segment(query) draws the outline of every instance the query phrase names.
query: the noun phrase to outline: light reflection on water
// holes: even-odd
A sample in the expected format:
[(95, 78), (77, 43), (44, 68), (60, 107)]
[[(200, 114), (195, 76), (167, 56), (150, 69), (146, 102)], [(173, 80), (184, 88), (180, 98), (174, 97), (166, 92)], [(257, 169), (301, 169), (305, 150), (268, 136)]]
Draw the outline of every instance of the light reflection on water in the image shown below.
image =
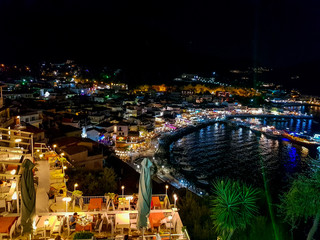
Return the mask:
[[(189, 180), (193, 182), (198, 186), (208, 190), (210, 187), (210, 182), (217, 178), (228, 177), (234, 179), (238, 179), (257, 186), (262, 186), (262, 181), (261, 162), (259, 156), (261, 156), (263, 165), (265, 168), (268, 180), (278, 192), (287, 182), (289, 177), (293, 174), (308, 169), (307, 161), (309, 152), (308, 148), (293, 144), (287, 141), (269, 139), (263, 135), (259, 137), (246, 128), (240, 128), (236, 129), (229, 127), (223, 123), (217, 123), (201, 130), (190, 134), (184, 137), (175, 143), (173, 147), (176, 151), (171, 155), (171, 162), (176, 165), (176, 169), (180, 168), (180, 172)], [(292, 130), (306, 131), (312, 134), (312, 121), (295, 121), (290, 120), (283, 122), (272, 122), (276, 127), (282, 129), (290, 128)], [(191, 166), (191, 168), (181, 169), (181, 161), (185, 165)], [(261, 121), (270, 124), (271, 121), (265, 120)]]

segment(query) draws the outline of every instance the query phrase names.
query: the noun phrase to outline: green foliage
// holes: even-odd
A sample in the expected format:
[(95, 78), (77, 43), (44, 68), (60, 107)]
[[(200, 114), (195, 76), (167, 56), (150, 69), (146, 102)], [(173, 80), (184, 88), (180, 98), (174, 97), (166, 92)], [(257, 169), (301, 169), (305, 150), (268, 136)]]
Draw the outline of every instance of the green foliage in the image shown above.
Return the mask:
[(187, 191), (186, 195), (181, 197), (181, 201), (178, 201), (178, 208), (180, 209), (179, 213), (184, 225), (186, 226), (191, 239), (203, 240), (207, 240), (216, 239), (214, 232), (210, 223), (210, 210), (208, 206), (207, 200), (199, 197), (191, 192)]
[(116, 178), (116, 174), (112, 168), (105, 168), (102, 170), (98, 170), (92, 171), (94, 170), (77, 169), (67, 170), (67, 174), (69, 177), (68, 185), (68, 189), (72, 189), (74, 184), (74, 183), (78, 183), (81, 190), (85, 196), (103, 196), (107, 192), (114, 192), (117, 187)]
[[(291, 225), (292, 230), (296, 227), (297, 223), (300, 219), (306, 220), (318, 216), (319, 219), (320, 207), (320, 171), (316, 171), (315, 173), (311, 174), (311, 176), (301, 176), (295, 180), (293, 182), (290, 190), (281, 197), (281, 203), (279, 209), (285, 220), (287, 222)], [(315, 229), (318, 227), (315, 225)], [(309, 229), (311, 230), (313, 231), (314, 229)]]
[(76, 190), (72, 192), (72, 195), (76, 197), (79, 197), (83, 195), (83, 192), (79, 190)]
[(113, 200), (115, 197), (116, 196), (115, 193), (111, 193), (109, 192), (105, 194), (105, 196), (109, 196), (109, 198)]
[(301, 218), (307, 219), (316, 215), (320, 210), (320, 172), (312, 175), (311, 177), (301, 176), (298, 179), (294, 180), (292, 185), (290, 189), (281, 199), (281, 203), (280, 208), (285, 216), (285, 220), (286, 220), (290, 223), (295, 221)]
[(79, 232), (75, 233), (73, 239), (91, 239), (94, 235), (93, 233), (85, 231), (86, 232)]
[(211, 210), (212, 212), (211, 218), (218, 233), (221, 234), (231, 234), (237, 229), (245, 229), (246, 227), (254, 218), (258, 211), (256, 203), (257, 199), (258, 191), (251, 187), (241, 183), (237, 181), (232, 181), (227, 179), (227, 180), (216, 181), (213, 185), (213, 191), (215, 195), (211, 202), (212, 206)]
[(101, 179), (104, 183), (104, 193), (107, 192), (112, 192), (116, 190), (117, 186), (116, 179), (116, 175), (113, 169), (111, 168), (104, 168), (103, 173)]
[(60, 157), (59, 160), (61, 163), (66, 163), (67, 161), (67, 159), (63, 157)]
[[(253, 219), (251, 223), (246, 229), (237, 231), (233, 236), (232, 235), (233, 240), (274, 240), (275, 238), (273, 227), (271, 220), (264, 216), (259, 216), (254, 219)], [(289, 240), (290, 238), (287, 229), (281, 224), (276, 224), (276, 228), (277, 234), (281, 240)]]

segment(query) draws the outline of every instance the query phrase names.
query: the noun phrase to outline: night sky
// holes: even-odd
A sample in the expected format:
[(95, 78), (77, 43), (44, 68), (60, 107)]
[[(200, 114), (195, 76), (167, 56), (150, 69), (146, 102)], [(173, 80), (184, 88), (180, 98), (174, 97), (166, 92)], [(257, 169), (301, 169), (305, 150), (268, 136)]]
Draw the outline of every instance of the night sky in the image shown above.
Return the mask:
[(115, 1), (51, 0), (33, 0), (23, 1), (1, 0), (0, 5), (1, 35), (0, 40), (1, 51), (0, 56), (0, 62), (24, 63), (46, 60), (61, 61), (67, 59), (75, 59), (82, 62), (109, 64), (114, 64), (134, 68), (154, 69), (154, 71), (183, 71), (190, 69), (195, 71), (210, 70), (222, 65), (238, 66), (249, 65), (262, 65), (274, 68), (295, 68), (299, 66), (305, 67), (319, 62), (320, 50), (320, 2), (315, 0), (304, 1), (290, 0), (285, 1), (277, 0), (260, 1), (236, 0), (214, 1), (167, 0), (159, 1), (129, 1), (119, 0)]

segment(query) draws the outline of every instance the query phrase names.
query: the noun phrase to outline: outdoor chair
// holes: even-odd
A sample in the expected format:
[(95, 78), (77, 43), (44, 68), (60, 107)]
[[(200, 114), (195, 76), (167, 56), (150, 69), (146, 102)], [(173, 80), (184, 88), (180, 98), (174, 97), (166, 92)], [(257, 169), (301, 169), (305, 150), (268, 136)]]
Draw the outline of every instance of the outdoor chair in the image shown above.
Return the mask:
[(20, 231), (22, 235), (22, 229), (21, 220), (21, 216), (19, 216), (16, 222), (15, 229), (16, 232), (18, 232), (18, 228), (21, 227)]
[(112, 205), (112, 210), (115, 210), (115, 207), (113, 199), (110, 199), (109, 195), (108, 197), (107, 195), (106, 202), (106, 208), (108, 212), (109, 210), (110, 205)]
[(9, 234), (10, 236), (10, 240), (14, 239), (13, 238), (14, 232), (15, 232), (16, 224), (17, 221), (16, 220), (12, 226), (11, 226)]
[(176, 222), (175, 218), (170, 219), (172, 220), (167, 220), (165, 223), (165, 225), (166, 229), (170, 229), (175, 230), (175, 226)]
[(74, 232), (75, 230), (76, 229), (71, 229), (70, 226), (69, 220), (71, 219), (67, 219), (67, 226), (68, 234), (68, 238), (70, 236), (71, 232)]
[(79, 206), (81, 210), (83, 210), (84, 204), (82, 196), (79, 200)]
[(99, 233), (100, 234), (102, 230), (103, 224), (103, 220), (102, 220), (99, 225), (98, 231)]
[(36, 225), (38, 223), (39, 217), (37, 214), (34, 219)]
[(4, 208), (6, 212), (6, 201), (4, 199), (0, 199), (0, 208)]
[(56, 221), (53, 227), (50, 231), (50, 236), (54, 233), (59, 233), (57, 234), (61, 235), (61, 231), (63, 227), (64, 217), (62, 217), (59, 222), (59, 220)]
[(138, 230), (137, 226), (137, 222), (135, 221), (136, 222), (131, 222), (130, 220), (130, 233), (132, 229), (133, 230), (136, 231)]
[(114, 233), (114, 227), (113, 220), (109, 218), (107, 214), (105, 213), (103, 216), (103, 220), (106, 224), (107, 230), (109, 225), (110, 225), (112, 237)]

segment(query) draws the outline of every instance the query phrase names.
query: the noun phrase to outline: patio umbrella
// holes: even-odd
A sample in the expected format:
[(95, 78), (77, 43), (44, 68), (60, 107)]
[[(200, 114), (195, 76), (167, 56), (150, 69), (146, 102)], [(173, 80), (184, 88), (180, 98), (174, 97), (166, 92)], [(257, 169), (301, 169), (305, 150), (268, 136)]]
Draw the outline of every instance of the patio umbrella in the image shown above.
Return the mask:
[(34, 185), (34, 181), (32, 169), (33, 169), (35, 165), (28, 159), (27, 159), (23, 162), (22, 167), (21, 192), (22, 207), (21, 208), (22, 213), (21, 220), (21, 224), (23, 227), (23, 233), (31, 233), (32, 229), (32, 223), (33, 217), (35, 210), (35, 205), (36, 195)]
[(151, 203), (152, 193), (151, 180), (151, 176), (150, 169), (152, 165), (151, 161), (147, 158), (146, 158), (142, 161), (141, 166), (141, 172), (139, 182), (138, 206), (138, 211), (137, 226), (139, 229), (143, 229), (147, 227), (147, 220), (150, 213)]

